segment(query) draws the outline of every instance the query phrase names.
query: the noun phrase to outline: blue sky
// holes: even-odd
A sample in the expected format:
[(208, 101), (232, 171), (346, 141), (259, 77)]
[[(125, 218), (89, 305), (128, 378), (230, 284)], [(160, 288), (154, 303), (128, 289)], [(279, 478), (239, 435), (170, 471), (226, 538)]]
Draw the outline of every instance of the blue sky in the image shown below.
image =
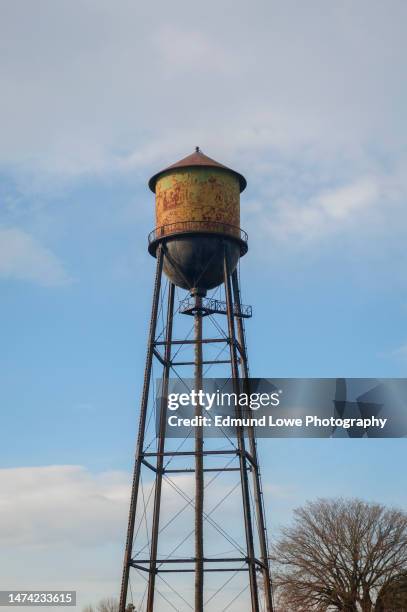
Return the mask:
[[(119, 7), (104, 1), (55, 2), (42, 0), (34, 7), (5, 0), (1, 24), (0, 177), (1, 403), (2, 445), (0, 473), (9, 513), (0, 534), (17, 558), (0, 569), (16, 589), (24, 581), (78, 582), (85, 602), (116, 591), (125, 525), (129, 475), (134, 444), (154, 267), (146, 248), (146, 236), (153, 226), (153, 198), (145, 183), (154, 172), (201, 146), (204, 152), (245, 174), (249, 184), (242, 198), (241, 226), (249, 232), (250, 249), (241, 266), (244, 301), (254, 306), (254, 316), (247, 326), (251, 371), (254, 376), (328, 376), (405, 377), (407, 368), (406, 163), (405, 2), (395, 0), (390, 7), (379, 2), (306, 3), (258, 1), (256, 9), (243, 2), (225, 2), (223, 8), (177, 2), (170, 12), (162, 1), (141, 8), (126, 0)], [(401, 483), (405, 441), (268, 441), (260, 442), (272, 529), (288, 518), (291, 508), (316, 495), (356, 495), (406, 507)], [(66, 506), (72, 518), (72, 529), (46, 528), (50, 541), (42, 544), (38, 513), (45, 517)], [(81, 566), (74, 572), (72, 563), (54, 568), (55, 542), (70, 560), (77, 558), (76, 547), (81, 546)], [(20, 555), (39, 560), (30, 580), (17, 569)], [(27, 485), (24, 515), (19, 512), (21, 490), (13, 482)], [(35, 492), (50, 500), (38, 509)], [(55, 494), (54, 478), (61, 483), (60, 497)], [(91, 566), (93, 578), (82, 579)], [(96, 542), (109, 533), (103, 546)]]

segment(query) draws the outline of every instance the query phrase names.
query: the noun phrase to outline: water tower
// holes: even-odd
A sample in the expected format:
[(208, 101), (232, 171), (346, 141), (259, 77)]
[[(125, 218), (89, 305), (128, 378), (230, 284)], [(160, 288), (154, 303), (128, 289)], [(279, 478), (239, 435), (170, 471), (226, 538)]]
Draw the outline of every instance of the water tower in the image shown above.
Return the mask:
[[(150, 179), (149, 186), (155, 197), (156, 226), (149, 236), (148, 251), (157, 259), (143, 388), (140, 405), (139, 424), (120, 600), (120, 612), (124, 612), (132, 592), (130, 578), (133, 569), (145, 581), (145, 592), (135, 609), (150, 612), (172, 609), (200, 612), (222, 609), (235, 610), (242, 591), (232, 601), (233, 607), (216, 607), (221, 587), (208, 596), (206, 592), (206, 577), (212, 574), (246, 576), (240, 584), (248, 593), (247, 609), (256, 612), (273, 610), (266, 527), (256, 441), (253, 429), (237, 428), (230, 448), (215, 449), (205, 442), (201, 427), (195, 428), (187, 450), (183, 444), (173, 447), (166, 438), (167, 402), (161, 400), (156, 417), (157, 428), (154, 442), (147, 438), (153, 408), (152, 383), (154, 363), (160, 368), (162, 398), (166, 397), (172, 372), (181, 379), (193, 378), (195, 390), (201, 389), (204, 370), (218, 366), (227, 367), (237, 393), (246, 389), (249, 373), (243, 319), (251, 317), (251, 308), (241, 304), (238, 269), (239, 260), (248, 250), (247, 234), (240, 228), (240, 193), (246, 188), (246, 180), (241, 174), (204, 155), (197, 146), (194, 153), (159, 172)], [(161, 520), (167, 507), (163, 500), (163, 486), (169, 485), (180, 490), (193, 512), (192, 531), (178, 532), (181, 543), (174, 548), (176, 552), (191, 533), (194, 553), (186, 556), (162, 555), (159, 546), (162, 533), (175, 519)], [(205, 505), (208, 487), (216, 477), (237, 473), (244, 545), (228, 533), (227, 516), (216, 521)], [(205, 537), (206, 521), (230, 542), (235, 543), (238, 555), (211, 555)], [(174, 324), (181, 314), (193, 317), (193, 337), (186, 333), (180, 338), (174, 338)], [(176, 589), (175, 575), (194, 576), (191, 602), (186, 598), (186, 586)], [(193, 475), (193, 495), (182, 490), (182, 484), (170, 480), (183, 474)], [(208, 359), (204, 354), (212, 345), (223, 345), (228, 359)], [(142, 475), (144, 469), (152, 473), (150, 494), (146, 503)], [(203, 334), (204, 319), (215, 321), (217, 334)], [(141, 548), (137, 543), (142, 523), (145, 527), (147, 542)], [(191, 356), (185, 361), (176, 360), (181, 349), (192, 350)], [(185, 294), (178, 307), (174, 307), (176, 288)], [(191, 461), (176, 469), (169, 468), (170, 462), (176, 460)], [(224, 300), (213, 298), (209, 291), (224, 290)], [(227, 465), (214, 465), (213, 460), (229, 457)], [(166, 592), (158, 590), (157, 577), (166, 585)], [(167, 280), (167, 288), (163, 290), (163, 271)], [(199, 416), (203, 410), (198, 404), (195, 414)], [(160, 332), (159, 321), (165, 322)], [(231, 578), (227, 578), (224, 587), (230, 583)]]

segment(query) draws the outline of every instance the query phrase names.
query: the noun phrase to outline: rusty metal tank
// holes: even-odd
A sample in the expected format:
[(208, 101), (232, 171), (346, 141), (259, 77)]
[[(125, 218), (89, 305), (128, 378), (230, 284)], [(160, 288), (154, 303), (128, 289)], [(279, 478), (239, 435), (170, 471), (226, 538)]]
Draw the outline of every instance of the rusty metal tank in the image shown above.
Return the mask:
[(224, 253), (227, 253), (230, 269), (234, 270), (240, 257), (247, 252), (247, 235), (240, 227), (240, 193), (246, 188), (246, 180), (242, 175), (208, 157), (197, 147), (194, 153), (154, 175), (149, 182), (150, 189), (155, 193), (156, 203), (156, 227), (149, 237), (149, 252), (155, 256), (159, 243), (165, 243), (164, 272), (175, 285), (202, 295), (208, 290), (216, 287), (223, 282), (223, 269)]

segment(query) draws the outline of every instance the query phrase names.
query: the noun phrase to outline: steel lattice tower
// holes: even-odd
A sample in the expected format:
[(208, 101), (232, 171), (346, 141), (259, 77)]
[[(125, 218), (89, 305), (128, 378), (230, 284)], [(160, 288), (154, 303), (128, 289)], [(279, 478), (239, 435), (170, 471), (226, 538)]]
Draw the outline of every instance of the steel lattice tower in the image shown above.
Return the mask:
[[(145, 588), (137, 611), (179, 610), (212, 611), (249, 609), (253, 612), (273, 612), (269, 559), (262, 490), (255, 435), (252, 428), (237, 427), (233, 440), (225, 438), (226, 448), (219, 449), (202, 435), (202, 428), (196, 427), (184, 441), (169, 440), (166, 436), (168, 387), (172, 372), (179, 378), (193, 379), (194, 389), (200, 389), (207, 368), (221, 367), (233, 381), (234, 392), (238, 393), (249, 389), (249, 374), (244, 324), (244, 318), (251, 317), (251, 308), (241, 304), (238, 265), (240, 257), (247, 252), (247, 234), (240, 229), (240, 193), (247, 185), (243, 176), (207, 157), (197, 148), (193, 154), (153, 176), (148, 185), (156, 195), (156, 228), (149, 236), (149, 251), (156, 259), (156, 270), (139, 418), (139, 423), (120, 599), (120, 612), (125, 612), (132, 591), (130, 578), (135, 573)], [(211, 510), (206, 506), (212, 498), (208, 493), (214, 479), (238, 478), (232, 491), (239, 499), (243, 538), (241, 542), (230, 532), (227, 515), (218, 510), (231, 493), (227, 493)], [(161, 552), (160, 546), (167, 537), (161, 533), (170, 528), (187, 511), (192, 513), (191, 524), (178, 526), (175, 554), (193, 536), (194, 547), (191, 554), (176, 556)], [(204, 536), (206, 525), (232, 545), (240, 554), (211, 554), (210, 548), (218, 541)], [(171, 504), (162, 501), (166, 488), (176, 491), (186, 504), (170, 518), (163, 518)], [(218, 606), (219, 594), (231, 584), (232, 579), (239, 581), (230, 604)], [(160, 370), (161, 401), (156, 405), (152, 397), (154, 390), (153, 371), (157, 364)], [(227, 576), (220, 588), (206, 594), (207, 576)], [(182, 329), (180, 337), (174, 338), (174, 325), (181, 319), (181, 329), (189, 317), (193, 317), (192, 336)], [(144, 492), (143, 477), (143, 472), (150, 473), (148, 498)], [(176, 291), (188, 292), (177, 308), (175, 304)], [(249, 594), (246, 609), (237, 606), (245, 591)], [(150, 442), (151, 419), (154, 409), (156, 430)], [(180, 577), (186, 581), (192, 574), (194, 581), (188, 588), (185, 581), (178, 590)], [(212, 291), (224, 291), (224, 300), (207, 293)], [(142, 526), (146, 533), (144, 546), (139, 541)], [(179, 360), (180, 351), (190, 351), (186, 360)], [(202, 406), (196, 405), (195, 416), (202, 414)], [(217, 354), (211, 359), (207, 354), (216, 348)], [(219, 460), (227, 460), (226, 465), (218, 466)], [(208, 330), (210, 322), (215, 332)], [(166, 592), (159, 591), (164, 584)]]

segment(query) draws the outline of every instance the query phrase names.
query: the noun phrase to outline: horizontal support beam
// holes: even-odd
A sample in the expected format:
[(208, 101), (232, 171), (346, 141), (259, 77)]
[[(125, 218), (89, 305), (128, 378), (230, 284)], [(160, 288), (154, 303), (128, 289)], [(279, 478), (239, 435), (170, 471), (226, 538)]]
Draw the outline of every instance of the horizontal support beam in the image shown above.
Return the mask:
[[(204, 563), (208, 563), (239, 562), (246, 562), (248, 561), (247, 557), (220, 558), (205, 558), (204, 556), (203, 561)], [(165, 564), (188, 563), (196, 563), (196, 557), (189, 557), (191, 558), (170, 559), (156, 559), (156, 564)], [(151, 559), (136, 559), (131, 561), (133, 562), (131, 563), (149, 564)]]
[[(195, 573), (195, 568), (175, 569), (163, 569), (159, 568), (152, 570), (148, 567), (142, 567), (132, 563), (131, 567), (143, 571), (147, 573), (153, 573), (157, 574), (164, 573)], [(249, 568), (248, 566), (236, 568), (237, 567), (226, 568), (222, 567), (218, 568), (203, 568), (204, 573), (209, 572), (247, 572)]]
[[(247, 571), (250, 564), (247, 557), (237, 557), (233, 558), (204, 558), (202, 563), (246, 563), (248, 567), (240, 568), (239, 571)], [(186, 564), (191, 563), (195, 564), (196, 560), (195, 558), (183, 558), (179, 559), (158, 559), (154, 562), (159, 565), (174, 564)], [(149, 572), (149, 569), (140, 564), (150, 565), (151, 561), (150, 559), (137, 559), (129, 561), (131, 566), (138, 569)], [(195, 568), (185, 568), (173, 569), (157, 568), (155, 572), (177, 573), (194, 572)], [(224, 568), (220, 567), (216, 568), (204, 568), (204, 572), (225, 571), (237, 571), (238, 568)], [(266, 567), (262, 561), (256, 558), (251, 561), (261, 568), (266, 570)]]
[[(164, 469), (159, 473), (166, 474), (170, 474), (195, 473), (195, 468), (180, 468), (178, 469)], [(206, 468), (202, 471), (207, 472), (240, 472), (240, 467), (232, 468), (227, 468), (221, 467), (219, 468)], [(150, 463), (144, 459), (140, 461), (147, 467), (154, 472), (158, 473), (157, 468)], [(252, 467), (248, 465), (247, 470), (252, 472)]]
[[(181, 361), (177, 362), (169, 362), (170, 367), (191, 366), (196, 366), (195, 361)], [(224, 360), (203, 360), (201, 365), (231, 364), (229, 359)], [(168, 364), (156, 348), (152, 350), (155, 356), (162, 365), (165, 366)], [(238, 363), (242, 363), (240, 359), (238, 359)]]
[[(234, 557), (232, 558), (203, 558), (203, 563), (245, 563), (249, 564), (249, 559), (246, 557)], [(175, 564), (195, 564), (196, 560), (195, 558), (182, 558), (178, 559), (156, 559), (155, 563), (160, 565)], [(134, 568), (138, 564), (150, 565), (151, 561), (150, 559), (132, 559), (130, 563)], [(261, 560), (257, 558), (255, 558), (251, 561), (263, 569), (265, 566)], [(182, 569), (170, 570), (159, 570), (162, 571), (175, 571), (173, 572), (189, 571), (188, 568), (180, 568)], [(211, 571), (210, 569), (206, 569), (206, 571)], [(192, 568), (190, 571), (194, 571)]]
[[(238, 472), (240, 471), (240, 467), (236, 467), (238, 468), (206, 468), (202, 471), (207, 472)], [(164, 473), (194, 473), (196, 469), (192, 468), (185, 468), (183, 469), (166, 469), (165, 468)], [(251, 471), (252, 467), (246, 468)]]
[[(178, 345), (189, 344), (204, 343), (202, 344), (224, 342), (229, 343), (229, 338), (225, 337), (226, 338), (215, 338), (209, 339), (205, 338), (197, 341), (193, 339), (177, 340), (171, 340), (170, 343), (171, 345), (175, 344)], [(167, 341), (156, 341), (152, 344), (155, 346), (163, 346), (167, 344)]]
[[(205, 568), (204, 566), (203, 571), (204, 573), (211, 572), (239, 572), (248, 571), (249, 567), (231, 568)], [(160, 569), (162, 568), (156, 570), (156, 573), (194, 573), (195, 569), (191, 568), (181, 569)]]
[[(173, 457), (180, 456), (196, 456), (197, 453), (190, 451), (167, 451), (162, 453), (154, 452), (149, 452), (143, 453), (142, 457), (140, 458), (141, 462), (155, 472), (157, 472), (156, 468), (143, 457), (152, 457), (169, 456)], [(240, 454), (238, 449), (234, 450), (216, 451), (207, 450), (202, 452), (202, 456), (221, 455), (230, 455), (232, 454), (237, 456)], [(187, 468), (181, 469), (165, 469), (163, 473), (192, 473), (196, 470), (192, 468)], [(239, 468), (206, 468), (205, 472), (239, 471)], [(245, 457), (251, 465), (247, 470), (251, 470), (252, 467), (257, 469), (257, 465), (250, 453), (246, 450)]]
[[(204, 360), (201, 362), (203, 366), (204, 365), (227, 364), (231, 364), (230, 360)], [(171, 366), (188, 366), (195, 365), (195, 361), (186, 361), (184, 362), (173, 362), (172, 361)]]
[[(166, 451), (161, 453), (159, 452), (146, 452), (142, 453), (142, 457), (172, 456), (195, 456), (198, 454), (193, 451)], [(201, 452), (202, 456), (219, 455), (239, 455), (240, 450), (236, 449), (231, 450), (205, 450)]]

